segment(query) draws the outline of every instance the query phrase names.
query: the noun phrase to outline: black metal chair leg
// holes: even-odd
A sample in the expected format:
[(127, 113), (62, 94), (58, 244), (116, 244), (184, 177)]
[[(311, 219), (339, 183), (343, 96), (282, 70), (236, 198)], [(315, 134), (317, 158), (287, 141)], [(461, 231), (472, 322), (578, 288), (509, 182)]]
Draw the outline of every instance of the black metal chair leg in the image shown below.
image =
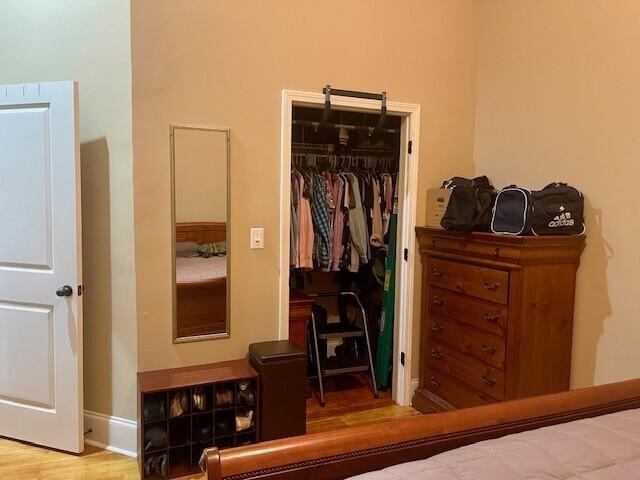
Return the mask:
[(315, 315), (312, 311), (311, 317), (313, 334), (313, 338), (315, 354), (315, 360), (318, 375), (318, 379), (320, 394), (320, 403), (321, 407), (325, 406), (324, 394), (323, 381), (321, 367), (321, 361), (319, 356), (319, 352), (317, 332), (316, 322)]

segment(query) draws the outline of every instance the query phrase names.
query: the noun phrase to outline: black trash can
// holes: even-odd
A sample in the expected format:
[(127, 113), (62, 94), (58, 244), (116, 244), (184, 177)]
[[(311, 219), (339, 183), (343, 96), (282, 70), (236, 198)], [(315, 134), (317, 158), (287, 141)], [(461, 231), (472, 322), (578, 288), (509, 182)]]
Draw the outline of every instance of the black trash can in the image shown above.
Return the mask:
[(264, 441), (306, 434), (306, 353), (290, 340), (254, 343), (249, 346), (249, 361), (259, 375), (259, 440)]

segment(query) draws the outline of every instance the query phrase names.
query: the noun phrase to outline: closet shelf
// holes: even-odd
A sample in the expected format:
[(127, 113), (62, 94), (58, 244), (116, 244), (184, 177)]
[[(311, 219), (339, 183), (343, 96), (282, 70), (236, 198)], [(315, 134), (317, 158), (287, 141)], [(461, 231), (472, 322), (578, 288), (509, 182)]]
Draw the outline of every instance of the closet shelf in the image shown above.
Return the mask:
[(229, 406), (227, 407), (223, 407), (217, 408), (216, 407), (215, 412), (221, 413), (230, 412), (234, 412), (236, 408), (235, 406)]
[(210, 415), (212, 414), (214, 410), (210, 408), (208, 409), (200, 411), (201, 410), (199, 410), (191, 412), (191, 414), (190, 415), (194, 417), (205, 415)]
[(190, 446), (192, 442), (184, 442), (177, 445), (171, 445), (169, 446), (169, 450), (173, 450), (182, 448)]

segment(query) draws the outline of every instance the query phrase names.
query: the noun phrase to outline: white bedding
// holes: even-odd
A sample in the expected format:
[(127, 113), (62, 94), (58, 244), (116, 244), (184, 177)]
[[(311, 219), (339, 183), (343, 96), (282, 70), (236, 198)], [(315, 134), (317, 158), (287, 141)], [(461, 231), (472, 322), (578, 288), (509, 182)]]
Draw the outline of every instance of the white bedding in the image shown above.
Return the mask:
[(176, 281), (178, 284), (212, 280), (226, 278), (226, 266), (227, 260), (226, 256), (217, 256), (206, 258), (198, 256), (196, 257), (176, 257)]
[(427, 459), (393, 466), (377, 472), (371, 472), (351, 478), (359, 480), (508, 480), (525, 479), (636, 480), (640, 479), (640, 408), (597, 417), (561, 424), (481, 442), (446, 452)]

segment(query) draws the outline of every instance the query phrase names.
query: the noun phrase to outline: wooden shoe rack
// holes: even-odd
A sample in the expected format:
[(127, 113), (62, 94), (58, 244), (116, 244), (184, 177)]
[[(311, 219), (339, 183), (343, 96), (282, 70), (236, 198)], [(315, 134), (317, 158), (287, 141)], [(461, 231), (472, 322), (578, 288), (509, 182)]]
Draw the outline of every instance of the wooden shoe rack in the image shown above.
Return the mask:
[(194, 473), (199, 471), (198, 462), (203, 449), (214, 446), (222, 449), (255, 443), (257, 439), (258, 374), (244, 359), (213, 364), (138, 373), (139, 406), (138, 419), (138, 455), (142, 479), (174, 478)]

